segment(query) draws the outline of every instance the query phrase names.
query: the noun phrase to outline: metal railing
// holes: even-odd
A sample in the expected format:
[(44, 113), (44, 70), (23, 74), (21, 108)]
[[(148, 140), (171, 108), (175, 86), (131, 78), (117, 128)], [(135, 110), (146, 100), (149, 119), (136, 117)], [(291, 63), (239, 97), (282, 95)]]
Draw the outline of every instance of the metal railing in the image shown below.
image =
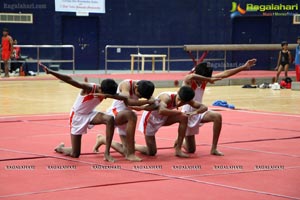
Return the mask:
[[(16, 45), (17, 47), (24, 48), (36, 48), (36, 58), (30, 59), (26, 59), (25, 62), (28, 63), (37, 63), (37, 75), (40, 72), (38, 64), (39, 62), (46, 63), (72, 63), (72, 66), (73, 74), (75, 74), (75, 49), (73, 45)], [(54, 59), (41, 59), (40, 56), (40, 49), (42, 49), (43, 48), (71, 48), (72, 50), (72, 59), (66, 60), (60, 59), (62, 60)]]
[[(135, 49), (135, 52), (132, 52), (132, 54), (137, 54), (141, 53), (141, 50), (146, 49), (165, 49), (167, 57), (166, 59), (167, 65), (167, 70), (169, 73), (170, 69), (170, 64), (173, 62), (191, 62), (191, 59), (186, 56), (185, 57), (185, 58), (172, 58), (171, 54), (171, 50), (174, 49), (181, 49), (183, 53), (184, 51), (184, 47), (183, 45), (173, 46), (172, 45), (166, 46), (149, 46), (131, 45), (107, 45), (105, 48), (105, 74), (107, 74), (108, 67), (108, 63), (131, 63), (130, 54), (128, 55), (128, 59), (113, 59), (109, 58), (108, 51), (108, 49), (119, 49), (117, 48), (124, 49)], [(220, 60), (224, 61), (224, 57), (219, 59), (205, 59), (208, 61), (220, 61)], [(138, 60), (134, 61), (138, 63), (138, 71), (140, 67), (140, 59), (136, 59)], [(199, 56), (199, 52), (197, 52), (197, 60)], [(160, 62), (160, 60), (156, 60), (155, 62)], [(163, 53), (158, 53), (161, 54)]]
[[(108, 67), (108, 63), (119, 62), (126, 62), (130, 63), (131, 62), (130, 58), (130, 54), (128, 55), (128, 59), (113, 59), (109, 58), (109, 53), (108, 49), (118, 49), (116, 48), (125, 49), (136, 49), (132, 54), (139, 54), (144, 49), (165, 49), (167, 57), (166, 62), (167, 60), (167, 70), (170, 71), (170, 63), (175, 62), (187, 62), (191, 61), (191, 58), (186, 58), (180, 59), (172, 58), (171, 53), (171, 49), (182, 49), (182, 52), (189, 51), (196, 52), (196, 57), (195, 59), (199, 60), (199, 52), (204, 51), (223, 52), (222, 56), (219, 55), (215, 58), (206, 58), (205, 61), (221, 61), (224, 65), (224, 70), (228, 69), (227, 62), (227, 52), (238, 51), (261, 50), (269, 51), (280, 50), (282, 45), (278, 44), (222, 44), (211, 45), (208, 44), (204, 45), (185, 45), (171, 46), (173, 45), (165, 46), (150, 46), (128, 45), (107, 45), (105, 48), (105, 73), (107, 73)], [(295, 49), (297, 44), (290, 44), (288, 49)], [(138, 69), (139, 71), (141, 59), (134, 61), (138, 63)], [(160, 63), (160, 60), (155, 61)], [(161, 52), (158, 54), (162, 54)]]

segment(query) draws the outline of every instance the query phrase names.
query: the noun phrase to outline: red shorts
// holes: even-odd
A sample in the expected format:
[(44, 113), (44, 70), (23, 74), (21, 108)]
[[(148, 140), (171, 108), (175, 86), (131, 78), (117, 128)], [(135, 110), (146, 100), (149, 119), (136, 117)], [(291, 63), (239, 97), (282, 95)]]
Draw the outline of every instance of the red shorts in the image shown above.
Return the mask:
[(3, 51), (2, 54), (2, 60), (5, 61), (9, 61), (11, 56), (11, 52), (7, 51)]

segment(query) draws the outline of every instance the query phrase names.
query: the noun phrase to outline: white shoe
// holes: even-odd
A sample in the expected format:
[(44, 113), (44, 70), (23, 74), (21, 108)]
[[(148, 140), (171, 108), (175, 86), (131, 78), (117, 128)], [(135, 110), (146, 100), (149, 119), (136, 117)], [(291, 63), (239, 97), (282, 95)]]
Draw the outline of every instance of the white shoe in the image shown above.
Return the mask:
[(275, 90), (280, 90), (280, 85), (278, 83), (274, 83), (272, 86), (272, 89)]

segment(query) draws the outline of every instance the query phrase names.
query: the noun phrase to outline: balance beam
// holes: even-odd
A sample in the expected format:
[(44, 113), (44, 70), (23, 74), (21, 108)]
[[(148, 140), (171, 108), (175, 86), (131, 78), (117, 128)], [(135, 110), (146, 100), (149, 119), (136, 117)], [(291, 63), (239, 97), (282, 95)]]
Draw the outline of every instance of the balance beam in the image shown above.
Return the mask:
[[(215, 44), (213, 45), (184, 45), (184, 50), (187, 51), (245, 51), (264, 50), (281, 50), (281, 44), (232, 44), (228, 45), (224, 44)], [(289, 44), (288, 47), (289, 50), (293, 50), (296, 48), (297, 44)]]

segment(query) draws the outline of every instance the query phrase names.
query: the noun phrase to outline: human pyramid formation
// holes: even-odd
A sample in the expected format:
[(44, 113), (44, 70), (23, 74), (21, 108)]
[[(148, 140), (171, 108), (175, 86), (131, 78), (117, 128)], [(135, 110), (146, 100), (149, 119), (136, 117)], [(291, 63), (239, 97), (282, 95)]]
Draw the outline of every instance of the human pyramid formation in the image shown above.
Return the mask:
[[(155, 87), (151, 81), (145, 80), (124, 80), (118, 84), (113, 79), (104, 79), (100, 85), (84, 82), (78, 82), (69, 76), (53, 71), (41, 63), (39, 64), (47, 74), (50, 74), (63, 81), (82, 90), (80, 91), (71, 110), (70, 119), (71, 147), (65, 147), (64, 143), (60, 143), (55, 149), (56, 152), (76, 158), (80, 156), (81, 150), (81, 139), (82, 135), (87, 133), (87, 129), (99, 124), (106, 124), (106, 136), (98, 135), (96, 141), (94, 148), (94, 152), (98, 152), (100, 145), (106, 145), (104, 156), (104, 160), (114, 163), (115, 159), (110, 154), (111, 147), (123, 155), (130, 161), (142, 161), (135, 153), (136, 150), (146, 155), (153, 156), (157, 154), (157, 148), (155, 136), (161, 126), (169, 126), (178, 123), (178, 132), (177, 139), (174, 141), (175, 155), (179, 157), (185, 158), (189, 157), (188, 153), (194, 153), (196, 149), (195, 135), (199, 133), (200, 126), (204, 123), (213, 122), (213, 139), (210, 154), (212, 155), (223, 156), (224, 154), (217, 149), (218, 142), (222, 126), (222, 118), (221, 114), (208, 109), (202, 102), (202, 100), (207, 83), (211, 83), (231, 76), (248, 69), (256, 64), (256, 59), (250, 59), (242, 66), (215, 74), (212, 74), (213, 70), (209, 63), (203, 62), (195, 66), (189, 74), (184, 77), (183, 84), (177, 92), (162, 92), (156, 98), (152, 97)], [(140, 111), (144, 110), (142, 115), (138, 128), (145, 136), (146, 145), (135, 144), (135, 135), (137, 119), (136, 111)], [(95, 108), (106, 98), (110, 98), (114, 99), (112, 104), (106, 113), (96, 111)], [(122, 143), (113, 141), (114, 130), (116, 127)], [(181, 110), (177, 109), (182, 106)]]

